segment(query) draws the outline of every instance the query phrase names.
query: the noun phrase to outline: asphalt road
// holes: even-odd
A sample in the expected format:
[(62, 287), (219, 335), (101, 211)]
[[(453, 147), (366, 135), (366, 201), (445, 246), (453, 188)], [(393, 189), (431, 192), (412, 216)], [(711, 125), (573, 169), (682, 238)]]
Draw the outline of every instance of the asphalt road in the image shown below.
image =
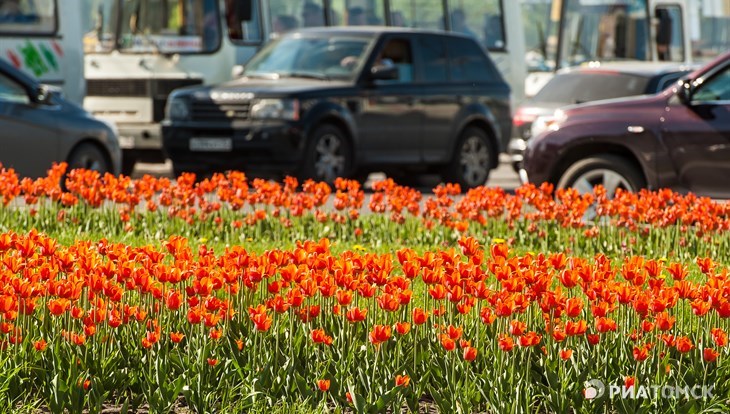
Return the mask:
[[(502, 163), (499, 167), (491, 172), (487, 185), (491, 187), (503, 187), (506, 191), (511, 192), (520, 185), (518, 177), (509, 163)], [(170, 162), (163, 164), (156, 164), (138, 163), (132, 176), (138, 178), (145, 174), (163, 177), (172, 177), (172, 170)], [(439, 183), (439, 178), (435, 176), (427, 176), (422, 179), (422, 185), (418, 188), (421, 192), (426, 193)], [(370, 174), (369, 181), (383, 179), (386, 175), (379, 173)]]

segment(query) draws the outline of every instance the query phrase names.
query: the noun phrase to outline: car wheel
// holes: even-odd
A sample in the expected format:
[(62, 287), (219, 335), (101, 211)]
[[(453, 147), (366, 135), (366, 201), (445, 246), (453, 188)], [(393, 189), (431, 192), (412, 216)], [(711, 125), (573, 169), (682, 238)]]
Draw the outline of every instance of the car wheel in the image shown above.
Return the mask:
[(353, 158), (350, 144), (344, 133), (338, 128), (332, 125), (326, 124), (316, 128), (310, 136), (299, 175), (301, 179), (312, 179), (316, 181), (322, 181), (332, 184), (337, 177), (346, 177), (350, 173), (353, 163)]
[(101, 174), (112, 171), (111, 170), (109, 163), (103, 151), (96, 145), (89, 143), (83, 143), (73, 150), (67, 161), (69, 171), (75, 169), (84, 169), (97, 171)]
[(460, 137), (451, 163), (445, 178), (452, 183), (457, 183), (464, 189), (468, 189), (484, 185), (488, 180), (491, 168), (491, 149), (486, 132), (480, 128), (472, 127), (468, 127), (462, 133)]
[(606, 189), (606, 195), (611, 199), (619, 188), (626, 191), (636, 192), (647, 185), (641, 173), (632, 163), (621, 157), (610, 155), (600, 155), (578, 161), (569, 167), (563, 174), (558, 183), (557, 188), (574, 188), (581, 193), (593, 192), (593, 187), (600, 184)]

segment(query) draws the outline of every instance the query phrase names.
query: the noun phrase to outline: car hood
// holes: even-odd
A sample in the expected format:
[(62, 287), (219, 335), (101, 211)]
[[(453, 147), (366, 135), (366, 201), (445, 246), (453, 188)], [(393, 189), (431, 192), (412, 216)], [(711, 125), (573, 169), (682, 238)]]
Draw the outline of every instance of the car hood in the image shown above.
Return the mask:
[(612, 114), (616, 113), (629, 114), (634, 111), (646, 108), (653, 108), (658, 105), (663, 107), (667, 98), (664, 93), (654, 95), (644, 95), (603, 100), (590, 102), (574, 105), (566, 106), (562, 108), (563, 112), (568, 116), (575, 116), (589, 114)]
[(196, 99), (231, 100), (243, 100), (258, 97), (294, 97), (304, 94), (321, 92), (322, 91), (335, 92), (339, 90), (345, 90), (353, 87), (352, 81), (326, 80), (295, 78), (265, 79), (258, 79), (242, 78), (223, 84), (210, 86), (187, 88), (187, 93), (192, 95)]

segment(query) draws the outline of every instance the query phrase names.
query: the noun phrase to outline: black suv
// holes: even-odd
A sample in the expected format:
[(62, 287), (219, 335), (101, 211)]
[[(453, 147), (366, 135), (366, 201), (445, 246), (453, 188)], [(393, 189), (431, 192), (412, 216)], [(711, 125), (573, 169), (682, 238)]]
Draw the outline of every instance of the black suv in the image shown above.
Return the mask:
[(317, 28), (292, 32), (266, 46), (247, 64), (242, 78), (217, 86), (183, 88), (173, 92), (169, 98), (166, 119), (163, 123), (163, 144), (177, 174), (187, 171), (203, 174), (222, 170), (267, 171), (330, 182), (340, 176), (361, 177), (374, 170), (416, 177), (420, 173), (443, 173), (445, 179), (469, 188), (485, 184), (491, 169), (497, 166), (499, 152), (505, 151), (511, 128), (510, 90), (493, 63), (480, 46), (471, 37), (442, 32), (374, 27), (370, 28)]

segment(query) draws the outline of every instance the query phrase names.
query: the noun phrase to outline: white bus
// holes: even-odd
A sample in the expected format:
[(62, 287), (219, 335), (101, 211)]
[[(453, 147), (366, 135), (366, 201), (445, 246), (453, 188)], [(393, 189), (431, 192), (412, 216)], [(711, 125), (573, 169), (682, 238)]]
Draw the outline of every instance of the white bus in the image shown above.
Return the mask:
[(532, 96), (552, 77), (554, 72), (561, 68), (594, 62), (622, 60), (692, 62), (691, 43), (687, 21), (688, 9), (686, 0), (520, 0), (527, 53), (525, 57), (529, 72), (525, 90), (527, 96)]
[(43, 83), (59, 87), (69, 100), (81, 104), (85, 89), (83, 65), (81, 18), (81, 0), (63, 0), (64, 12), (60, 13), (60, 0), (0, 0), (0, 57), (20, 69), (37, 78)]
[(116, 122), (124, 152), (124, 173), (130, 173), (136, 161), (163, 161), (159, 124), (162, 119), (167, 96), (173, 89), (190, 85), (219, 83), (230, 79), (235, 65), (244, 64), (263, 44), (283, 31), (300, 27), (330, 25), (389, 25), (459, 31), (475, 35), (489, 52), (512, 87), (514, 99), (521, 99), (525, 76), (523, 32), (518, 7), (505, 0), (83, 0), (84, 49), (87, 90), (84, 107), (95, 115)]

